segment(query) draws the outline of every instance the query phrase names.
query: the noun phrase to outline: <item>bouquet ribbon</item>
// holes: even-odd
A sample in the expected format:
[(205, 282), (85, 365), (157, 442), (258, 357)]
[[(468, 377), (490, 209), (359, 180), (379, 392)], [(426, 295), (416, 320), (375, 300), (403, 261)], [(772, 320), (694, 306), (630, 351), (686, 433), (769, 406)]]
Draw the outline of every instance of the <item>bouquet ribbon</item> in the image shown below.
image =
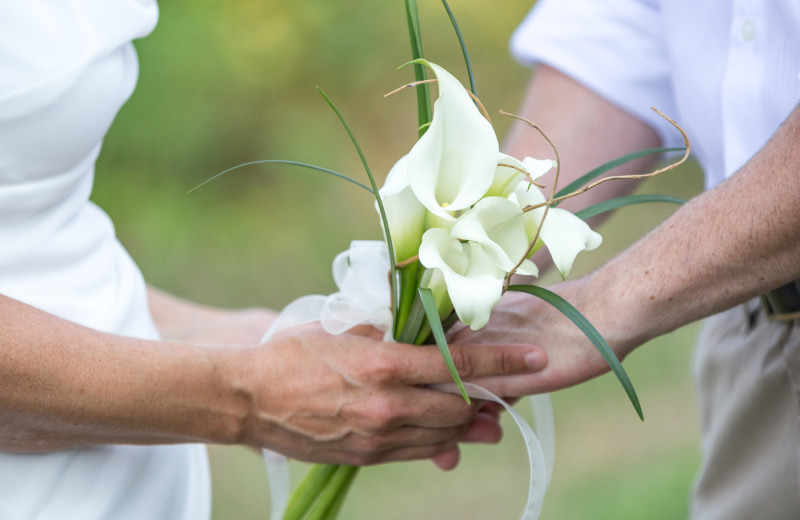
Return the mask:
[[(392, 341), (392, 313), (390, 307), (391, 296), (387, 276), (389, 269), (389, 258), (385, 243), (381, 241), (353, 241), (349, 249), (337, 255), (333, 263), (333, 275), (339, 291), (328, 296), (312, 295), (301, 297), (285, 307), (262, 339), (262, 344), (279, 332), (316, 321), (330, 334), (341, 334), (358, 325), (370, 325), (383, 332), (385, 341)], [(552, 404), (548, 393), (530, 397), (533, 420), (533, 426), (520, 414), (502, 399), (480, 386), (464, 382), (468, 395), (473, 398), (495, 402), (503, 406), (514, 420), (522, 435), (528, 455), (530, 477), (527, 502), (520, 520), (536, 520), (540, 513), (544, 497), (552, 476), (555, 437)], [(288, 462), (282, 455), (264, 449), (264, 458), (271, 491), (271, 519), (280, 520), (285, 512), (290, 492)], [(453, 384), (444, 384), (432, 386), (446, 392), (459, 393)]]

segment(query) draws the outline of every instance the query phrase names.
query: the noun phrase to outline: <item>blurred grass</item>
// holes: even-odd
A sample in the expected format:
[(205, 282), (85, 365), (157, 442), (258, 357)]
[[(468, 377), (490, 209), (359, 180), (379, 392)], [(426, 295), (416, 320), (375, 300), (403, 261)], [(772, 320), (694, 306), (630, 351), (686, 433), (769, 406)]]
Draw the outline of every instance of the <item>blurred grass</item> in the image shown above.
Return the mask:
[[(186, 191), (221, 170), (251, 160), (274, 158), (308, 161), (363, 179), (363, 172), (345, 134), (313, 87), (319, 84), (333, 98), (357, 134), (379, 179), (415, 141), (415, 102), (411, 91), (384, 100), (383, 94), (412, 79), (410, 69), (394, 70), (409, 57), (402, 2), (290, 2), (241, 0), (234, 3), (176, 0), (162, 3), (162, 17), (155, 34), (137, 43), (142, 66), (139, 87), (111, 130), (99, 163), (94, 200), (113, 217), (120, 237), (151, 283), (180, 295), (214, 305), (280, 307), (302, 294), (330, 292), (334, 287), (330, 273), (330, 260), (353, 239), (379, 238), (380, 230), (369, 195), (346, 183), (315, 173), (284, 166), (256, 166), (238, 171), (187, 196)], [(697, 419), (688, 370), (695, 325), (658, 339), (624, 362), (642, 400), (646, 421), (640, 424), (617, 382), (608, 376), (553, 395), (557, 424), (556, 470), (541, 519), (672, 519), (686, 516), (689, 488), (698, 464)], [(524, 501), (527, 472), (519, 436), (510, 428), (500, 446), (467, 446), (459, 470), (444, 475), (425, 462), (367, 468), (359, 477), (342, 516), (346, 519), (379, 518), (517, 518)], [(507, 39), (529, 6), (510, 0), (486, 2), (451, 1), (473, 59), (479, 96), (490, 111), (517, 109), (529, 73), (509, 58)], [(267, 517), (266, 478), (259, 457), (245, 449), (212, 447), (215, 519)], [(675, 208), (662, 204), (627, 208), (603, 225), (604, 247), (578, 260), (576, 276), (615, 254), (666, 217)], [(457, 40), (438, 1), (419, 2), (427, 57), (466, 79)], [(690, 197), (702, 188), (697, 168), (688, 167), (646, 183), (641, 190)], [(499, 136), (504, 135), (509, 122), (494, 116)]]

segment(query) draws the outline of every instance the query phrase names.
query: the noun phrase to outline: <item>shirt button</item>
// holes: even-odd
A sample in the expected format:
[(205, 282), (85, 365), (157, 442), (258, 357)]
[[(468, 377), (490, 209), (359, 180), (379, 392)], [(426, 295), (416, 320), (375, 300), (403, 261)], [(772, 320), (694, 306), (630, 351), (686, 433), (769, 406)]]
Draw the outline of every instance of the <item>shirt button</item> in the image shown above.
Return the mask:
[(755, 23), (751, 20), (747, 20), (742, 23), (741, 28), (741, 35), (742, 39), (746, 42), (750, 42), (754, 39), (756, 32), (756, 27)]

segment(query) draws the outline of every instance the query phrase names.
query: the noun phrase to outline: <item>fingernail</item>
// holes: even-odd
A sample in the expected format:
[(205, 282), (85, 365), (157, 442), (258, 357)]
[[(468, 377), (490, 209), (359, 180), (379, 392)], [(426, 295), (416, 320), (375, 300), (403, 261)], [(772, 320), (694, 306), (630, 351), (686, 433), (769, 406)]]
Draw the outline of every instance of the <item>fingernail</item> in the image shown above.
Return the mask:
[(525, 361), (528, 367), (533, 370), (540, 370), (545, 367), (546, 361), (545, 357), (542, 352), (537, 351), (526, 354)]

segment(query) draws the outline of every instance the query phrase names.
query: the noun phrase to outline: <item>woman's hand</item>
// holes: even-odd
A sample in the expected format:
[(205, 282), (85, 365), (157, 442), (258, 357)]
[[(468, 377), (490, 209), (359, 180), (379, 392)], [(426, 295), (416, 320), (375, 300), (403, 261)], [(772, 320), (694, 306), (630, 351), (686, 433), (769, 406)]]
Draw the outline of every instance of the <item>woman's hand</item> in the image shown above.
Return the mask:
[[(301, 460), (361, 465), (400, 460), (427, 458), (450, 452), (440, 467), (453, 467), (457, 461), (456, 443), (463, 441), (493, 442), (499, 439), (500, 433), (496, 421), (476, 416), (483, 403), (466, 404), (460, 396), (425, 388), (429, 384), (450, 382), (451, 378), (436, 346), (421, 347), (380, 341), (377, 331), (361, 327), (357, 332), (333, 336), (314, 326), (306, 326), (291, 336), (282, 336), (262, 346), (250, 349), (223, 349), (210, 355), (220, 359), (220, 374), (239, 374), (229, 380), (238, 381), (237, 393), (243, 398), (242, 428), (236, 441), (251, 446), (269, 448)], [(537, 349), (518, 345), (496, 347), (463, 345), (451, 348), (454, 361), (463, 379), (483, 378), (532, 372), (542, 364), (534, 357), (532, 362), (525, 359)]]

